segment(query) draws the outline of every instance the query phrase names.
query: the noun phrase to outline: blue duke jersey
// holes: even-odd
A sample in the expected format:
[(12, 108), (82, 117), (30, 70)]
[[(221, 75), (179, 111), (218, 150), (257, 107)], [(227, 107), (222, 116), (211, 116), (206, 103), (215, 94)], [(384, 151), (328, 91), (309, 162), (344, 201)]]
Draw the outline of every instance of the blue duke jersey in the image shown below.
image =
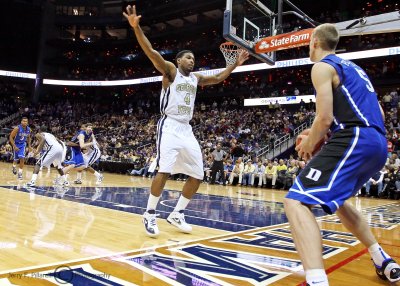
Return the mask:
[[(92, 134), (93, 133), (88, 134), (83, 130), (79, 130), (76, 134), (71, 140), (71, 142), (75, 143), (79, 145), (79, 140), (78, 136), (82, 134), (84, 135), (84, 142), (86, 143), (90, 141)], [(81, 150), (79, 146), (74, 146), (76, 147), (72, 147), (72, 148)]]
[(333, 99), (333, 105), (334, 121), (331, 127), (331, 131), (335, 132), (339, 130), (355, 127), (373, 127), (381, 134), (385, 135), (385, 129), (383, 120), (374, 88), (365, 72), (358, 66), (352, 62), (342, 59), (335, 55), (329, 55), (320, 61), (324, 62), (334, 67), (340, 79), (340, 85), (334, 90)]
[[(84, 160), (80, 146), (72, 146), (71, 149), (71, 158), (67, 161), (65, 161), (65, 164), (70, 165), (72, 164), (76, 166), (74, 167), (79, 167), (83, 165), (84, 165)], [(71, 140), (71, 142), (78, 144), (79, 144), (79, 140), (78, 136), (82, 134), (83, 136), (84, 134), (84, 141), (85, 143), (89, 141), (92, 135), (92, 133), (88, 134), (83, 130), (79, 130), (76, 134)]]
[(25, 144), (27, 139), (31, 132), (30, 128), (28, 127), (27, 126), (25, 130), (21, 125), (18, 125), (18, 131), (15, 138), (15, 144), (17, 145), (21, 145)]
[(315, 157), (311, 159), (297, 177), (286, 198), (298, 200), (309, 205), (319, 204), (329, 214), (335, 213), (338, 208), (343, 205), (345, 201), (361, 189), (364, 184), (377, 172), (384, 166), (387, 156), (387, 144), (383, 119), (375, 91), (366, 73), (354, 63), (340, 58), (335, 55), (329, 55), (320, 61), (334, 67), (340, 79), (340, 84), (333, 92), (333, 111), (334, 119), (331, 126), (332, 136)]
[(160, 103), (160, 108), (161, 114), (173, 119), (182, 123), (188, 123), (192, 119), (194, 108), (194, 104), (196, 96), (197, 87), (198, 81), (197, 77), (192, 73), (188, 76), (183, 75), (177, 70), (176, 76), (174, 80), (169, 87), (161, 92)]

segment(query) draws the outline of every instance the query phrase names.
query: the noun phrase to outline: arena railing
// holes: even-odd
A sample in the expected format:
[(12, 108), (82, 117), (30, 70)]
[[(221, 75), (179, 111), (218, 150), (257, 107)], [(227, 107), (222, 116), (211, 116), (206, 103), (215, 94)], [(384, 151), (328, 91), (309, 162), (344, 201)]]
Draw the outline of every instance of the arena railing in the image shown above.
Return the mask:
[(303, 123), (294, 129), (293, 133), (291, 134), (287, 134), (275, 140), (272, 149), (269, 145), (264, 148), (260, 150), (258, 157), (260, 157), (264, 159), (271, 159), (281, 154), (294, 145), (296, 137), (304, 130), (311, 127), (313, 121), (313, 117), (310, 117)]

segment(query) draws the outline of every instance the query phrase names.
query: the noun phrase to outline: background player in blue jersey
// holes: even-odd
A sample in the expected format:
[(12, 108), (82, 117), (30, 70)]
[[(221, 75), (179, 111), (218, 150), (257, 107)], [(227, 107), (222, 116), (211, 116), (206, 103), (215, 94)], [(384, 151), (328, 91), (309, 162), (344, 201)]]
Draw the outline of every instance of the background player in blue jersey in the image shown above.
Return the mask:
[(22, 180), (22, 174), (23, 170), (26, 151), (26, 146), (28, 143), (28, 150), (31, 151), (31, 138), (30, 136), (31, 130), (28, 125), (28, 118), (23, 117), (20, 125), (16, 126), (12, 131), (9, 137), (10, 143), (12, 145), (14, 152), (13, 170), (13, 174), (16, 175), (17, 171), (16, 166), (18, 160), (19, 162), (18, 179)]
[[(355, 194), (367, 180), (384, 166), (387, 156), (387, 142), (385, 137), (384, 118), (383, 112), (379, 105), (375, 91), (368, 77), (362, 69), (352, 62), (340, 58), (335, 55), (336, 46), (339, 40), (339, 33), (333, 24), (322, 24), (314, 30), (310, 44), (310, 59), (315, 63), (310, 74), (316, 91), (316, 116), (308, 136), (304, 136), (301, 143), (295, 148), (304, 160), (312, 159), (299, 175), (284, 201), (286, 214), (289, 220), (293, 238), (304, 267), (308, 285), (329, 286), (322, 255), (322, 241), (319, 227), (310, 209), (314, 205), (320, 205), (329, 214), (336, 213), (343, 225), (357, 237), (368, 249), (374, 263), (378, 276), (391, 282), (400, 281), (400, 267), (379, 245), (362, 215), (346, 200)], [(318, 154), (311, 159), (316, 144), (326, 135), (330, 129), (332, 136)]]
[(68, 166), (63, 169), (64, 176), (61, 177), (66, 183), (66, 179), (65, 175), (72, 169), (84, 166), (84, 161), (82, 151), (82, 149), (89, 147), (95, 144), (94, 142), (89, 142), (92, 138), (92, 124), (82, 124), (81, 128), (71, 140), (71, 141), (66, 144), (71, 147), (71, 159), (64, 162)]

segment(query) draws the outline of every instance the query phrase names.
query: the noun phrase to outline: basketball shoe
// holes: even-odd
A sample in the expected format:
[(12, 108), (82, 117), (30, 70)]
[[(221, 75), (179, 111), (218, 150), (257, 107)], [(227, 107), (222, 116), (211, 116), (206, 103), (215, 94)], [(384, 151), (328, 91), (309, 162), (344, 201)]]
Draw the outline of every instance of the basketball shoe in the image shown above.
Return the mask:
[(12, 173), (15, 175), (17, 175), (17, 170), (16, 166), (13, 166), (12, 169)]
[(35, 187), (36, 185), (35, 181), (32, 181), (27, 183), (27, 187)]
[(155, 214), (155, 210), (149, 210), (144, 213), (143, 216), (142, 220), (145, 227), (146, 232), (148, 236), (153, 237), (157, 237), (159, 234), (159, 230), (156, 221), (156, 217), (159, 216)]
[(383, 261), (381, 268), (374, 263), (377, 275), (383, 280), (388, 280), (392, 283), (395, 282), (400, 281), (400, 267), (392, 258), (388, 258)]
[(169, 215), (167, 219), (168, 223), (169, 223), (175, 226), (185, 233), (191, 233), (192, 231), (192, 227), (188, 224), (186, 223), (184, 215), (183, 210), (179, 211), (174, 211)]
[(104, 178), (104, 177), (101, 173), (97, 178), (96, 184), (101, 184)]

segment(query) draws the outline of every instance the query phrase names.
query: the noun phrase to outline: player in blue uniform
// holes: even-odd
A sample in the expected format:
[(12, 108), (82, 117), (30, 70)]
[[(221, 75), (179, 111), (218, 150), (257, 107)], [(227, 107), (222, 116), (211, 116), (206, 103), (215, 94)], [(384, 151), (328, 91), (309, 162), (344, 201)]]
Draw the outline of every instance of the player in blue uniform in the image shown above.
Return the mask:
[(64, 176), (63, 177), (64, 181), (67, 181), (65, 176), (71, 169), (80, 167), (84, 165), (84, 161), (82, 151), (82, 149), (92, 146), (95, 143), (91, 142), (92, 136), (92, 124), (83, 124), (81, 128), (71, 140), (71, 141), (66, 144), (71, 148), (71, 156), (70, 160), (63, 162), (68, 166), (63, 169)]
[[(316, 116), (308, 136), (304, 136), (296, 149), (302, 158), (310, 161), (296, 179), (284, 201), (286, 214), (289, 220), (293, 238), (304, 268), (308, 285), (329, 286), (322, 256), (322, 241), (319, 227), (311, 210), (312, 205), (320, 205), (329, 214), (336, 213), (343, 225), (357, 237), (368, 249), (379, 277), (394, 282), (400, 280), (400, 266), (381, 248), (360, 212), (346, 201), (356, 193), (368, 179), (384, 166), (387, 156), (387, 145), (385, 136), (384, 115), (371, 82), (365, 72), (355, 64), (335, 55), (336, 46), (339, 40), (339, 33), (333, 24), (322, 24), (314, 30), (310, 44), (310, 59), (315, 63), (312, 69), (311, 76), (316, 92)], [(330, 130), (333, 134), (327, 143), (315, 157), (310, 159), (316, 145)]]
[(12, 145), (14, 153), (13, 167), (12, 171), (15, 176), (17, 174), (17, 170), (16, 165), (19, 160), (18, 180), (22, 180), (22, 174), (24, 166), (24, 162), (26, 151), (26, 146), (28, 143), (28, 150), (31, 151), (31, 140), (30, 133), (31, 135), (31, 130), (28, 125), (28, 117), (23, 117), (20, 125), (16, 126), (12, 131), (9, 137), (10, 144)]

